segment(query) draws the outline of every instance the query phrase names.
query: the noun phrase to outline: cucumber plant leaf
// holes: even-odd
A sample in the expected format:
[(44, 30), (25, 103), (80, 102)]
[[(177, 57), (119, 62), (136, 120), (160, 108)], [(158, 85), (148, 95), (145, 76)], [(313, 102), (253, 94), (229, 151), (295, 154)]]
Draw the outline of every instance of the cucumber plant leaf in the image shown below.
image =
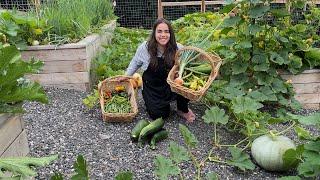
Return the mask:
[(164, 156), (160, 155), (158, 155), (154, 161), (156, 169), (155, 170), (155, 175), (158, 176), (159, 179), (163, 180), (167, 180), (169, 175), (178, 175), (180, 172), (179, 168), (175, 165), (173, 164), (171, 159), (165, 158)]
[(232, 158), (231, 160), (227, 160), (227, 164), (238, 167), (240, 169), (244, 171), (248, 169), (250, 170), (254, 170), (255, 168), (255, 166), (250, 159), (249, 155), (243, 152), (240, 148), (234, 147), (229, 147), (228, 149), (232, 156)]
[(196, 138), (185, 125), (179, 124), (179, 130), (182, 136), (183, 136), (184, 142), (185, 142), (187, 146), (192, 147), (196, 147), (198, 143), (198, 140)]
[(170, 159), (174, 161), (176, 164), (180, 163), (184, 161), (188, 161), (189, 159), (188, 153), (186, 149), (182, 146), (180, 146), (174, 142), (172, 140), (169, 144), (168, 151), (169, 149), (170, 155)]
[(202, 118), (203, 119), (205, 123), (209, 124), (211, 123), (216, 124), (220, 123), (225, 125), (226, 124), (228, 123), (229, 117), (230, 116), (226, 115), (224, 110), (219, 108), (215, 106), (213, 106), (209, 109), (206, 109), (205, 114)]
[(87, 165), (86, 161), (82, 155), (78, 155), (77, 160), (74, 164), (74, 167), (76, 174), (71, 177), (71, 180), (89, 180), (89, 175), (87, 167)]

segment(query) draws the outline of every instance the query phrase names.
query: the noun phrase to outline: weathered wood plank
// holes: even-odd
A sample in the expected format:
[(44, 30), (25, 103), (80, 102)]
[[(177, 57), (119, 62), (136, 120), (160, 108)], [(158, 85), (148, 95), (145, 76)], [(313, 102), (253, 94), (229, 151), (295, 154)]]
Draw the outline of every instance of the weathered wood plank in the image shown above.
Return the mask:
[(305, 84), (293, 84), (294, 90), (297, 94), (309, 94), (318, 93), (319, 95), (320, 91), (320, 83), (307, 83)]
[(88, 83), (89, 81), (89, 73), (87, 72), (76, 72), (72, 73), (59, 73), (41, 74), (37, 74), (27, 75), (26, 77), (37, 82), (38, 82), (43, 85), (50, 84), (66, 84), (70, 83), (71, 84), (76, 83), (74, 84), (81, 83)]
[(77, 60), (73, 61), (46, 61), (41, 71), (42, 74), (52, 73), (69, 72), (81, 72), (88, 71), (87, 63), (86, 60)]
[(320, 93), (316, 94), (296, 94), (295, 98), (301, 103), (306, 104), (316, 104), (320, 103)]
[(20, 116), (10, 116), (0, 127), (0, 155), (3, 154), (3, 153), (22, 131), (22, 127), (20, 119)]
[(12, 116), (14, 115), (12, 114), (7, 113), (4, 113), (0, 114), (0, 128), (7, 120), (7, 119), (11, 117)]
[[(320, 73), (320, 69), (312, 69), (308, 70), (305, 70), (299, 74), (307, 74), (316, 73)], [(292, 73), (290, 73), (290, 72), (279, 69), (278, 72), (282, 75), (292, 75)]]
[(27, 60), (31, 59), (33, 57), (42, 61), (69, 61), (82, 60), (86, 59), (86, 48), (84, 47), (85, 48), (75, 49), (70, 49), (44, 50), (35, 50), (23, 51), (22, 54), (22, 59)]
[(292, 75), (281, 75), (281, 77), (287, 80), (290, 79), (292, 80), (292, 83), (309, 83), (320, 82), (320, 73), (314, 73), (310, 74), (306, 74)]
[[(163, 7), (168, 6), (188, 6), (201, 5), (202, 2), (200, 1), (187, 1), (185, 2), (161, 2), (161, 4)], [(219, 0), (221, 1), (205, 1), (205, 5), (209, 5), (222, 4), (226, 4), (226, 2), (222, 0), (223, 1)]]
[(25, 156), (29, 153), (29, 149), (27, 137), (26, 130), (23, 130), (18, 136), (12, 143), (5, 151), (1, 156), (2, 157), (10, 157)]
[(316, 103), (312, 104), (313, 103), (305, 103), (304, 105), (303, 103), (303, 108), (307, 109), (311, 109), (318, 110), (320, 109), (320, 103)]

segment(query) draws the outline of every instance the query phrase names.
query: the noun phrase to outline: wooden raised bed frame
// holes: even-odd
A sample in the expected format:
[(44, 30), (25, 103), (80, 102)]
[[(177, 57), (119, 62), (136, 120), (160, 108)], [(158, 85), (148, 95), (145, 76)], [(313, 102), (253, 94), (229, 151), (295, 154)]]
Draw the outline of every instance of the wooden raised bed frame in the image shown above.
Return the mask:
[(304, 108), (309, 109), (315, 109), (319, 110), (320, 108), (320, 69), (314, 69), (312, 70), (306, 70), (304, 71), (300, 74), (296, 75), (292, 75), (288, 73), (284, 72), (281, 72), (281, 77), (287, 80), (292, 80), (292, 83), (296, 94), (295, 98), (301, 103), (303, 104)]
[(29, 149), (26, 131), (25, 128), (23, 121), (20, 115), (0, 114), (0, 158), (5, 157), (10, 157), (25, 156), (29, 153)]
[(72, 43), (59, 46), (52, 45), (48, 45), (30, 46), (26, 50), (22, 52), (22, 59), (28, 60), (34, 57), (44, 62), (44, 66), (39, 74), (32, 74), (27, 77), (38, 82), (44, 86), (52, 86), (61, 88), (72, 89), (87, 91), (91, 90), (95, 77), (89, 73), (92, 65), (91, 60), (99, 54), (103, 48), (102, 45), (111, 43), (111, 39), (116, 25), (116, 21), (111, 21), (110, 23), (102, 27), (100, 34), (93, 34), (89, 36), (77, 43)]

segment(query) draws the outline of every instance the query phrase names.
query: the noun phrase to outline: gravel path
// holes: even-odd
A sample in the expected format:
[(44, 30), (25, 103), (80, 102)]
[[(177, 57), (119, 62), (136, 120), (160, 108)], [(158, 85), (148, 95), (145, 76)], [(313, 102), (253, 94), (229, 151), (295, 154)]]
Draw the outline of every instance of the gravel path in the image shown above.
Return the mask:
[[(39, 169), (37, 179), (49, 179), (54, 172), (61, 172), (68, 180), (73, 173), (73, 164), (79, 154), (83, 155), (87, 161), (91, 179), (113, 179), (117, 172), (123, 170), (128, 170), (134, 173), (134, 179), (156, 179), (153, 172), (154, 166), (153, 159), (159, 154), (167, 156), (168, 154), (167, 148), (170, 141), (174, 141), (183, 144), (178, 128), (179, 123), (184, 124), (193, 132), (199, 141), (198, 148), (193, 152), (200, 158), (205, 156), (211, 147), (210, 141), (213, 134), (213, 127), (208, 125), (201, 120), (201, 117), (204, 113), (205, 107), (198, 104), (191, 104), (191, 107), (194, 111), (197, 117), (195, 122), (191, 124), (187, 124), (173, 112), (169, 119), (165, 122), (165, 127), (169, 132), (169, 138), (159, 143), (156, 150), (151, 150), (148, 145), (139, 148), (136, 143), (132, 143), (130, 139), (130, 131), (139, 119), (148, 119), (140, 93), (138, 103), (139, 113), (132, 123), (106, 123), (101, 120), (101, 113), (99, 107), (89, 110), (82, 104), (82, 99), (86, 97), (87, 93), (73, 90), (69, 90), (54, 88), (47, 88), (46, 90), (50, 103), (45, 105), (33, 102), (23, 105), (27, 112), (23, 116), (27, 128), (30, 151), (30, 156), (39, 157), (55, 154), (59, 154), (59, 159), (53, 163), (46, 167)], [(233, 167), (215, 163), (207, 163), (203, 171), (204, 173), (211, 172), (215, 172), (223, 179), (275, 179), (282, 176), (293, 174), (293, 171), (286, 174), (282, 173), (270, 173), (263, 170), (258, 167), (253, 171), (249, 172), (242, 172)], [(220, 127), (219, 132), (222, 142), (231, 144), (237, 141), (238, 134), (233, 134)], [(195, 171), (191, 163), (186, 163), (181, 166), (185, 179), (193, 179)], [(230, 156), (226, 149), (215, 149), (214, 154), (222, 158)]]

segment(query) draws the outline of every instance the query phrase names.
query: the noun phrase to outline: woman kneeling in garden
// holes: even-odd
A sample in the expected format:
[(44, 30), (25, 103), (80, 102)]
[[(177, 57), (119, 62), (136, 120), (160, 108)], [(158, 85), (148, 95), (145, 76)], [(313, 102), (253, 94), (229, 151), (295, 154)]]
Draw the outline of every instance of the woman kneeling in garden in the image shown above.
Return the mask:
[(138, 48), (126, 71), (126, 75), (131, 76), (140, 68), (144, 71), (142, 76), (143, 82), (143, 88), (142, 93), (145, 103), (147, 111), (152, 119), (156, 119), (160, 117), (167, 118), (170, 113), (170, 102), (175, 99), (177, 103), (177, 113), (188, 122), (193, 122), (195, 118), (195, 114), (188, 107), (189, 100), (171, 91), (170, 87), (166, 81), (168, 74), (174, 63), (174, 57), (177, 50), (182, 47), (181, 45), (176, 43), (175, 37), (172, 26), (167, 20), (161, 18), (156, 20), (155, 24), (153, 26), (152, 32), (148, 41), (143, 42)]

